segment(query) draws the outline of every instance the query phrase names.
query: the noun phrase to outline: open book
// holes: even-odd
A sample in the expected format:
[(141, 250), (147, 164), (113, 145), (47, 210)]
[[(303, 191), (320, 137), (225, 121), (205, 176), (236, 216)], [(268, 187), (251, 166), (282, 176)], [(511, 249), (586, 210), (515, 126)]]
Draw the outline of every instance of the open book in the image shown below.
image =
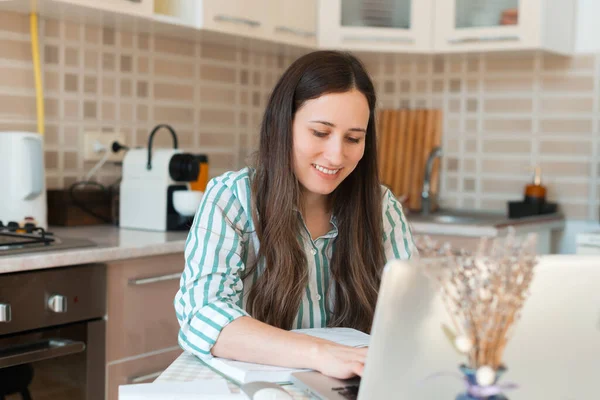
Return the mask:
[[(304, 370), (235, 361), (228, 359), (215, 357), (208, 361), (202, 360), (207, 365), (221, 374), (239, 384), (256, 381), (265, 381), (279, 383), (284, 383), (289, 382), (291, 373)], [(292, 330), (292, 332), (305, 334), (317, 337), (344, 345), (355, 347), (364, 347), (368, 346), (370, 337), (369, 335), (351, 328), (315, 328), (313, 329), (302, 329)]]

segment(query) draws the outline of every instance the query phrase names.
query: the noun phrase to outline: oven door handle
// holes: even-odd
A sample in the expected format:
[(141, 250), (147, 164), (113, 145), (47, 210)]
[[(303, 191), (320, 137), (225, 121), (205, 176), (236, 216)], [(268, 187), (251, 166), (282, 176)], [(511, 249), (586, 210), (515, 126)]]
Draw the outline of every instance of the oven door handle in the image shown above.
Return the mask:
[(37, 362), (43, 360), (56, 358), (81, 352), (85, 350), (86, 346), (84, 342), (78, 341), (73, 341), (65, 339), (50, 339), (39, 342), (11, 347), (0, 351), (0, 368), (2, 368), (30, 363)]

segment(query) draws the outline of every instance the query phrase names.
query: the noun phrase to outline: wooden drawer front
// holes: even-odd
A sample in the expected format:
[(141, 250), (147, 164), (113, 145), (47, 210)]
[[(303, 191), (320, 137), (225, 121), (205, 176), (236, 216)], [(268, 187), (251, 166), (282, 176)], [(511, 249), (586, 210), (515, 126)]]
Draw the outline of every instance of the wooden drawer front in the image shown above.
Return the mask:
[(177, 346), (177, 338), (179, 326), (176, 318), (173, 301), (179, 286), (179, 279), (184, 267), (184, 255), (180, 254), (142, 258), (109, 264), (108, 280), (107, 362), (113, 361), (170, 347)]
[(116, 364), (110, 365), (107, 371), (107, 400), (118, 400), (118, 387), (121, 385), (136, 383), (150, 383), (154, 381), (158, 375), (164, 371), (182, 352), (180, 348), (162, 353), (139, 358)]

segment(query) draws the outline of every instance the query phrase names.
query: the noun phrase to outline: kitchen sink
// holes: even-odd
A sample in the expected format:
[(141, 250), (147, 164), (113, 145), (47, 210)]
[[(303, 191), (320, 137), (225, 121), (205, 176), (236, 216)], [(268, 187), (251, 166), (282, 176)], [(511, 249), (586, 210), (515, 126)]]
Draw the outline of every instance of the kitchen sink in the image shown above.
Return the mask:
[(411, 213), (407, 215), (408, 222), (432, 223), (437, 224), (460, 225), (494, 225), (504, 221), (508, 218), (502, 213), (484, 212), (457, 210), (442, 210), (425, 215), (417, 213)]

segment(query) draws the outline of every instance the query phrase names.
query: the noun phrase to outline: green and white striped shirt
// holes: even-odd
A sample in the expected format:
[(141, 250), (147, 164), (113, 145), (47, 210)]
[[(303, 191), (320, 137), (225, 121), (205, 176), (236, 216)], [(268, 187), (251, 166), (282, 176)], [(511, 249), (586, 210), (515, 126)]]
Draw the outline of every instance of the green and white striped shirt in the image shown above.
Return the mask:
[[(247, 295), (252, 285), (265, 269), (264, 262), (259, 264), (254, 273), (242, 282), (241, 276), (245, 268), (255, 261), (260, 246), (252, 218), (250, 177), (255, 173), (252, 169), (246, 168), (236, 172), (229, 172), (210, 181), (194, 219), (185, 247), (185, 266), (180, 282), (180, 288), (174, 300), (176, 314), (180, 324), (179, 343), (182, 348), (202, 358), (211, 358), (210, 351), (222, 329), (236, 318), (249, 315), (245, 310)], [(325, 294), (330, 283), (329, 266), (337, 233), (334, 217), (332, 221), (333, 229), (316, 240), (312, 240), (299, 212), (303, 228), (299, 233), (305, 250), (308, 263), (309, 278), (296, 319), (295, 328), (326, 327), (331, 316), (327, 312), (333, 304), (330, 298), (330, 307), (325, 306)], [(386, 261), (392, 259), (407, 259), (416, 253), (410, 230), (402, 211), (401, 205), (387, 188), (382, 187), (384, 242)]]

